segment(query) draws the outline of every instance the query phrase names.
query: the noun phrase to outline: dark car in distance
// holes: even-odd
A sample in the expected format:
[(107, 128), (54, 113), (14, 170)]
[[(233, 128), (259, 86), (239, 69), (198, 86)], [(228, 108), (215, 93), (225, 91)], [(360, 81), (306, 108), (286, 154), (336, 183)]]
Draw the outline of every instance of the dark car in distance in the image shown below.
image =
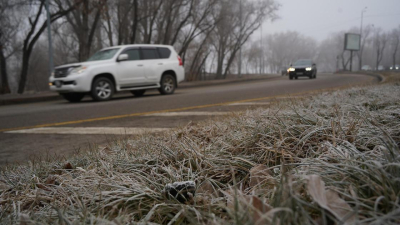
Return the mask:
[(316, 65), (312, 60), (308, 59), (299, 59), (301, 60), (297, 60), (294, 64), (290, 66), (289, 71), (289, 78), (291, 79), (296, 78), (294, 79), (298, 79), (298, 77), (305, 76), (309, 77), (311, 79), (315, 79), (317, 74), (317, 70)]

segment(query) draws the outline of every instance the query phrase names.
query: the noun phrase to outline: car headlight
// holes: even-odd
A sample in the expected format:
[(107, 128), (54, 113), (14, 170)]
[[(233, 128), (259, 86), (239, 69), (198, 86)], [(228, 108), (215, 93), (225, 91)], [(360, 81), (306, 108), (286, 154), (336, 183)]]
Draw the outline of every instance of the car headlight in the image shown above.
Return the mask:
[(308, 67), (307, 66), (306, 71), (311, 71), (312, 69), (312, 67)]
[(295, 71), (295, 68), (289, 68), (288, 70), (292, 72)]
[(70, 74), (74, 74), (75, 73), (79, 74), (85, 71), (88, 67), (86, 66), (81, 66), (77, 67), (71, 70)]

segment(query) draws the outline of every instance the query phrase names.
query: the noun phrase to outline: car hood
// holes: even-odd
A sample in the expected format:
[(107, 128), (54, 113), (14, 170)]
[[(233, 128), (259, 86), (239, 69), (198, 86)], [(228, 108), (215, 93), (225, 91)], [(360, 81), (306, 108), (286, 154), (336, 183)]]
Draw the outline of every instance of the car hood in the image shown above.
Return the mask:
[(97, 61), (83, 62), (67, 64), (55, 67), (55, 69), (63, 69), (72, 67), (87, 66), (92, 66), (97, 65), (104, 64), (112, 62), (112, 60), (101, 60)]

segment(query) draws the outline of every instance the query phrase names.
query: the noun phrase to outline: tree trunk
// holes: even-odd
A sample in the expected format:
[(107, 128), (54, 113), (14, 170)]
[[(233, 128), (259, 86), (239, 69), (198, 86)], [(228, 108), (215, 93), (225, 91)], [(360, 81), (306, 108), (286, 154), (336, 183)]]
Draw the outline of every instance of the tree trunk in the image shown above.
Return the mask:
[[(77, 36), (79, 40), (79, 53), (78, 57), (79, 61), (84, 61), (88, 59), (89, 58), (93, 40), (95, 32), (97, 28), (98, 21), (99, 21), (102, 8), (103, 7), (105, 3), (103, 3), (103, 5), (96, 6), (98, 7), (96, 13), (93, 23), (89, 25), (89, 21), (90, 7), (89, 2), (90, 1), (87, 0), (83, 1), (83, 8), (84, 12), (82, 14), (82, 19), (81, 21), (74, 21), (79, 25), (75, 26), (79, 29), (75, 31)], [(79, 16), (75, 16), (78, 20), (79, 20)]]
[[(234, 49), (229, 58), (225, 71), (223, 77), (223, 79), (225, 79), (230, 68), (231, 64), (232, 64), (237, 52), (240, 48), (241, 47), (238, 47), (234, 48)], [(261, 69), (261, 66), (260, 67)]]
[(396, 43), (393, 53), (392, 57), (393, 61), (393, 67), (395, 70), (396, 61), (396, 57), (398, 50), (400, 40), (398, 39), (397, 38)]
[(209, 55), (209, 51), (202, 60), (199, 67), (197, 71), (196, 78), (194, 79), (199, 80), (199, 76), (201, 80), (202, 69), (204, 66), (207, 59)]
[(24, 50), (22, 60), (22, 68), (21, 70), (19, 83), (18, 88), (18, 93), (21, 94), (24, 92), (27, 79), (29, 63), (30, 56), (30, 52), (25, 52)]
[(221, 50), (219, 50), (218, 55), (217, 64), (216, 79), (220, 79), (222, 78), (223, 64), (223, 63), (225, 56), (224, 52)]
[(108, 29), (105, 29), (108, 37), (110, 46), (111, 46), (115, 45), (113, 43), (113, 39), (112, 30), (111, 21), (110, 21), (111, 19), (109, 14), (109, 10), (105, 11), (107, 12), (107, 25)]
[(1, 81), (0, 94), (5, 94), (10, 93), (10, 89), (9, 87), (7, 70), (6, 63), (6, 58), (5, 58), (2, 46), (0, 46), (0, 65)]
[(380, 55), (380, 51), (378, 46), (377, 55), (376, 64), (376, 68), (377, 70), (379, 65), (380, 59), (379, 61)]
[(131, 38), (130, 39), (130, 43), (133, 44), (135, 43), (136, 37), (138, 26), (138, 0), (134, 0), (133, 3), (134, 10), (133, 11), (134, 15), (133, 16), (133, 23), (131, 28), (132, 30)]

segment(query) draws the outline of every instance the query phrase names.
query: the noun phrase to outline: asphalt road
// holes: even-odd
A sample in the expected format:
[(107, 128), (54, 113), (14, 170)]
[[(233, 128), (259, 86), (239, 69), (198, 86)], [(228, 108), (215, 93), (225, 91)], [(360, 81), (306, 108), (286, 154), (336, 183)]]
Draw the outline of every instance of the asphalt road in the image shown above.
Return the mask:
[(299, 80), (288, 80), (287, 76), (281, 79), (229, 84), (205, 87), (178, 89), (174, 95), (164, 96), (160, 95), (155, 91), (149, 91), (142, 97), (133, 97), (130, 93), (106, 102), (94, 102), (89, 98), (85, 98), (81, 103), (69, 103), (63, 100), (19, 105), (0, 106), (0, 165), (39, 159), (49, 159), (55, 157), (68, 157), (80, 151), (84, 151), (97, 145), (106, 145), (116, 139), (146, 132), (159, 132), (185, 125), (192, 121), (199, 121), (218, 116), (222, 116), (231, 111), (243, 110), (252, 107), (268, 107), (268, 101), (275, 96), (284, 97), (285, 95), (306, 94), (310, 91), (334, 88), (370, 82), (378, 82), (377, 78), (365, 75), (343, 75), (323, 74), (312, 80), (305, 78), (299, 78)]

